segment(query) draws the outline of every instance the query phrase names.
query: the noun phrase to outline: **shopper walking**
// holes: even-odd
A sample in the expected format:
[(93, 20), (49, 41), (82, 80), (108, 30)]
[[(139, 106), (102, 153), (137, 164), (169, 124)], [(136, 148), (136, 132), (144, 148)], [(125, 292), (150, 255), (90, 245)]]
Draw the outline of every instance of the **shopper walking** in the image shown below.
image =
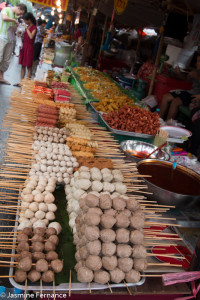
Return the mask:
[(0, 83), (10, 85), (10, 83), (4, 79), (4, 72), (6, 72), (9, 66), (12, 55), (14, 48), (15, 32), (17, 28), (18, 23), (17, 18), (21, 17), (25, 12), (26, 14), (27, 9), (26, 5), (22, 4), (18, 4), (17, 6), (13, 7), (6, 7), (1, 11), (0, 18)]
[[(22, 66), (21, 73), (21, 80), (25, 77), (26, 69), (27, 67), (28, 72), (27, 77), (31, 79), (32, 71), (32, 67), (34, 55), (34, 43), (37, 30), (36, 24), (36, 20), (32, 13), (26, 13), (23, 17), (25, 23), (24, 24), (25, 29), (23, 42), (23, 46), (20, 52), (19, 64), (23, 65)], [(13, 85), (20, 87), (20, 83)]]

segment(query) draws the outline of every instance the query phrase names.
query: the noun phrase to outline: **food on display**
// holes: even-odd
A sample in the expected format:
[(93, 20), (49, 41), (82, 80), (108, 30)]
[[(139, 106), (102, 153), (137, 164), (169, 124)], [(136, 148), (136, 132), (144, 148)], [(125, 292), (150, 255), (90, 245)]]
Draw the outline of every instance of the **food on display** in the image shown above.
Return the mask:
[(53, 128), (38, 126), (37, 127), (36, 125), (35, 130), (33, 137), (35, 141), (40, 141), (56, 143), (64, 144), (64, 143), (66, 139), (69, 135), (69, 131), (67, 129), (63, 128), (59, 129), (57, 128)]
[(156, 135), (157, 132), (160, 126), (159, 115), (156, 113), (152, 113), (147, 109), (140, 108), (135, 106), (133, 107), (129, 107), (125, 105), (119, 111), (106, 114), (102, 115), (110, 127), (119, 130), (140, 133), (152, 135)]
[(70, 107), (60, 107), (59, 114), (59, 123), (61, 127), (65, 127), (68, 122), (72, 120), (75, 120), (76, 118), (76, 110), (72, 107), (68, 106)]
[(104, 99), (100, 101), (97, 103), (93, 103), (93, 106), (97, 109), (95, 110), (101, 111), (105, 113), (109, 113), (114, 111), (118, 111), (122, 106), (126, 105), (130, 106), (133, 104), (133, 100), (127, 96), (125, 95), (123, 96), (116, 96), (111, 99)]
[[(87, 166), (85, 167), (91, 168), (95, 167), (101, 170), (102, 169), (104, 168), (113, 169), (113, 164), (112, 160), (108, 159), (99, 158), (93, 157), (94, 158), (86, 157), (77, 157), (77, 162), (78, 162), (80, 167), (83, 166)], [(77, 171), (77, 169), (74, 170)]]

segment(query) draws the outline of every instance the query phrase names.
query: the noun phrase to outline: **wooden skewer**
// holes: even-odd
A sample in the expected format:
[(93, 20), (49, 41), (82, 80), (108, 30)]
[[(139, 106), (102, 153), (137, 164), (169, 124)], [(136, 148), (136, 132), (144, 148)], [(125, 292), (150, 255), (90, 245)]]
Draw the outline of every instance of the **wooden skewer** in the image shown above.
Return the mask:
[(24, 298), (26, 300), (27, 288), (27, 280), (26, 278), (25, 285)]
[(42, 278), (40, 278), (40, 293), (42, 296)]
[(91, 287), (90, 282), (88, 283), (89, 287), (89, 292), (91, 295)]
[(108, 281), (107, 283), (108, 287), (111, 293), (113, 293), (110, 285)]
[(123, 281), (126, 287), (129, 294), (130, 295), (132, 296), (132, 294), (130, 290), (125, 281), (124, 279)]
[(56, 299), (55, 286), (55, 279), (53, 279), (53, 290), (54, 300)]
[(70, 270), (69, 283), (69, 297), (71, 297), (71, 268)]

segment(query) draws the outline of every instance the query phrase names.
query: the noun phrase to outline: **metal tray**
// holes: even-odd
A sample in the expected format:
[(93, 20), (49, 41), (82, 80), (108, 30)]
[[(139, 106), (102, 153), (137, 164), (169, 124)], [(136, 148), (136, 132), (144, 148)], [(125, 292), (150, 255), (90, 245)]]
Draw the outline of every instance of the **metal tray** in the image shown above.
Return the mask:
[[(53, 292), (55, 289), (55, 292), (69, 291), (69, 283), (63, 283), (58, 285), (53, 288), (53, 284), (51, 285), (43, 283), (42, 286), (42, 291), (49, 291)], [(89, 286), (87, 283), (73, 283), (72, 281), (70, 290), (73, 291), (90, 291)], [(108, 289), (108, 285), (104, 285), (95, 283), (91, 283), (91, 290), (103, 290)], [(38, 283), (31, 283), (27, 285), (27, 290), (40, 291), (41, 289), (39, 281)], [(10, 283), (16, 288), (23, 290), (25, 290), (25, 286), (15, 282), (14, 278), (10, 277), (12, 278), (9, 278)], [(128, 288), (129, 287), (139, 286), (145, 283), (145, 277), (142, 277), (140, 281), (137, 283), (127, 283)], [(17, 221), (19, 217), (20, 196), (19, 198), (18, 203), (18, 208), (16, 216), (16, 219), (14, 231), (15, 233), (17, 230), (18, 223)], [(110, 284), (111, 289), (112, 288), (120, 288), (125, 287), (124, 283), (119, 283), (121, 284)], [(14, 268), (10, 266), (9, 272), (9, 276), (13, 276), (14, 274)], [(13, 240), (13, 245), (17, 244), (16, 243), (16, 237), (14, 237)], [(14, 262), (14, 258), (13, 255), (11, 258), (11, 262)], [(15, 254), (15, 250), (13, 246), (12, 253), (13, 254)]]
[(99, 116), (108, 129), (115, 134), (129, 136), (133, 137), (142, 138), (151, 139), (155, 137), (154, 135), (145, 134), (133, 132), (118, 130), (113, 128), (108, 125), (108, 124), (104, 119), (102, 114), (99, 114)]

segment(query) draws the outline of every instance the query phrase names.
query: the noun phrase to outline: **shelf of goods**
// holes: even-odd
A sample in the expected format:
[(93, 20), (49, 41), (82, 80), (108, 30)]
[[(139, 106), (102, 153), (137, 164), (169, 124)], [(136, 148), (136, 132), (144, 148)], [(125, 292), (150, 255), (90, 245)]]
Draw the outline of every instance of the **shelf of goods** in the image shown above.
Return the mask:
[[(1, 253), (4, 266), (10, 268), (9, 279), (14, 286), (21, 289), (61, 291), (86, 290), (90, 292), (94, 290), (107, 289), (112, 292), (112, 287), (126, 287), (130, 294), (130, 287), (143, 284), (146, 277), (156, 276), (160, 277), (163, 272), (171, 272), (182, 271), (182, 261), (186, 258), (180, 254), (180, 264), (163, 263), (153, 260), (152, 246), (159, 245), (163, 248), (167, 245), (172, 245), (179, 240), (178, 235), (174, 234), (169, 239), (161, 234), (164, 227), (169, 225), (178, 226), (173, 219), (163, 218), (161, 213), (166, 212), (169, 208), (146, 200), (149, 193), (141, 178), (134, 163), (125, 161), (118, 144), (106, 129), (94, 123), (89, 112), (83, 104), (82, 97), (69, 82), (61, 86), (53, 82), (48, 88), (45, 83), (23, 80), (21, 91), (14, 90), (11, 96), (11, 105), (4, 120), (3, 125), (9, 132), (5, 157), (1, 170), (1, 187), (8, 191), (1, 190), (0, 195), (1, 201), (5, 201), (6, 205), (1, 206), (2, 214), (16, 214), (15, 225), (1, 225), (1, 250), (13, 250), (10, 254)], [(52, 98), (56, 96), (54, 89), (59, 89), (66, 91), (70, 98), (67, 103), (62, 101), (54, 102)], [(166, 253), (161, 256), (170, 256)], [(174, 258), (173, 252), (170, 257)]]

